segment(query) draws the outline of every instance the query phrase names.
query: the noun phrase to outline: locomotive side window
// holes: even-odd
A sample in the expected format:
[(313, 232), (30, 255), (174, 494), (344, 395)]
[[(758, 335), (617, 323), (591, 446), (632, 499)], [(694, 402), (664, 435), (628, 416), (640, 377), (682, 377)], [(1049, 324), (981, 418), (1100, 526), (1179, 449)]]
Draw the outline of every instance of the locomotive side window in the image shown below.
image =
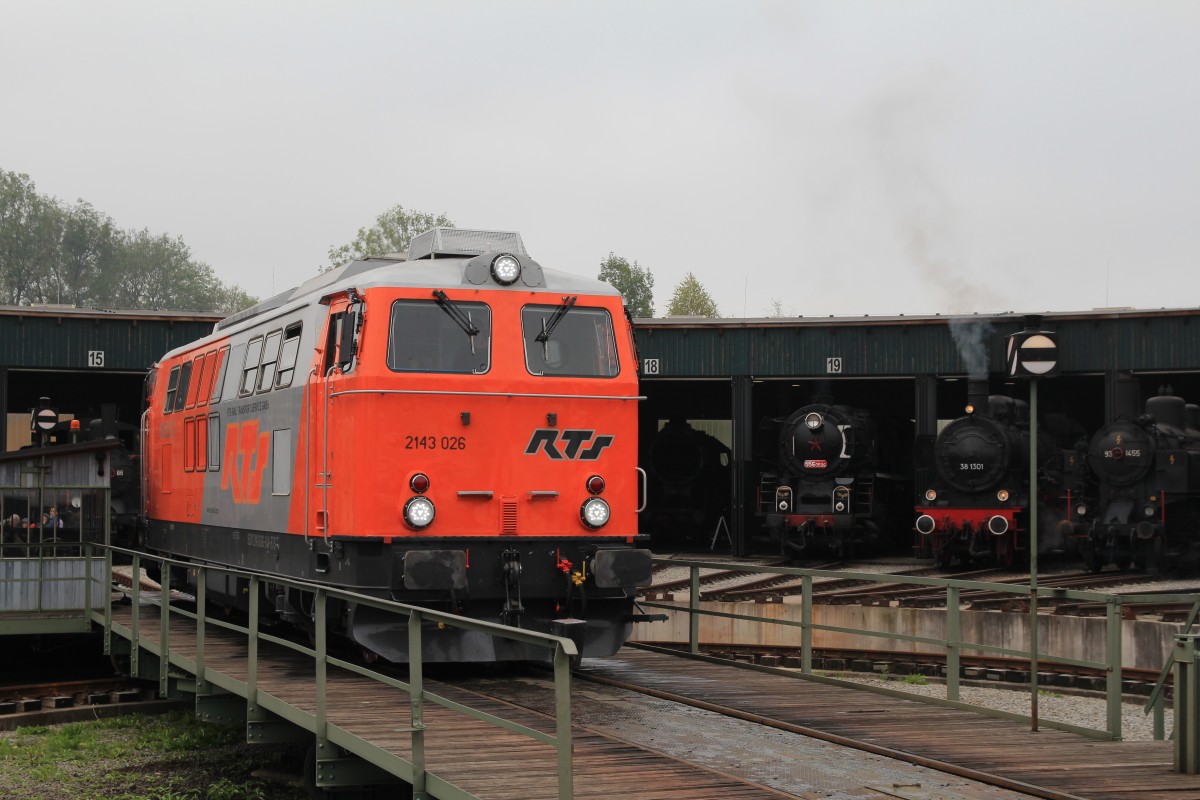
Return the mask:
[(216, 351), (209, 351), (205, 356), (198, 382), (198, 394), (196, 404), (197, 407), (202, 407), (208, 403), (211, 395), (212, 383), (214, 377), (216, 366)]
[(253, 391), (263, 345), (263, 337), (258, 336), (248, 342), (243, 368), (239, 392), (239, 396), (249, 395)]
[(388, 368), (398, 372), (423, 372), (469, 374), (481, 374), (489, 371), (492, 328), (491, 308), (483, 303), (446, 301), (398, 300), (392, 305), (387, 360)]
[(174, 410), (177, 411), (183, 410), (189, 387), (192, 370), (192, 362), (182, 364), (178, 389), (176, 394)]
[(189, 418), (185, 420), (184, 433), (184, 472), (192, 472), (194, 468), (195, 456), (195, 418)]
[(192, 360), (190, 372), (196, 375), (196, 380), (190, 382), (185, 408), (190, 409), (196, 405), (198, 392), (203, 377), (204, 355), (200, 354)]
[(220, 443), (220, 421), (219, 414), (210, 414), (207, 430), (208, 464), (209, 471), (219, 471), (220, 467), (221, 450)]
[(275, 380), (275, 388), (284, 388), (291, 385), (298, 353), (299, 343), (302, 326), (299, 322), (286, 328)]
[(263, 347), (262, 363), (258, 373), (258, 378), (255, 389), (259, 392), (269, 391), (272, 387), (279, 356), (280, 342), (283, 333), (278, 330), (268, 334)]
[(215, 403), (220, 401), (222, 396), (228, 364), (229, 347), (228, 345), (220, 349), (217, 354), (217, 364), (214, 373), (216, 377), (214, 386), (211, 398), (211, 402)]
[(561, 306), (527, 306), (522, 309), (522, 325), (527, 369), (532, 375), (611, 378), (618, 374), (619, 368), (611, 316), (607, 310), (599, 308), (582, 308), (565, 303)]
[(193, 446), (195, 455), (195, 471), (203, 471), (207, 470), (206, 456), (208, 449), (207, 433), (208, 427), (208, 417), (202, 414), (196, 417), (196, 433), (195, 442)]
[(164, 408), (164, 413), (171, 413), (174, 409), (175, 396), (177, 391), (181, 367), (177, 366), (171, 369), (169, 377), (166, 395), (166, 400)]

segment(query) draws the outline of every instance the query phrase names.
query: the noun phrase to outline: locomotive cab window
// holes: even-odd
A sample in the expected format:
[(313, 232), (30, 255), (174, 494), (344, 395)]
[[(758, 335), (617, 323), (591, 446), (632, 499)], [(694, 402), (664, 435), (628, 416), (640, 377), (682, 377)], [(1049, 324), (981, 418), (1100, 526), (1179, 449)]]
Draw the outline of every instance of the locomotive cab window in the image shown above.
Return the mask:
[(572, 302), (565, 302), (559, 306), (530, 305), (522, 308), (522, 325), (527, 369), (532, 375), (611, 378), (616, 376), (619, 370), (613, 326), (609, 312), (601, 308), (583, 308), (574, 306)]
[(392, 371), (479, 374), (487, 372), (490, 367), (490, 350), (492, 330), (491, 309), (485, 303), (456, 301), (448, 297), (439, 301), (399, 300), (392, 305), (387, 360), (387, 365)]

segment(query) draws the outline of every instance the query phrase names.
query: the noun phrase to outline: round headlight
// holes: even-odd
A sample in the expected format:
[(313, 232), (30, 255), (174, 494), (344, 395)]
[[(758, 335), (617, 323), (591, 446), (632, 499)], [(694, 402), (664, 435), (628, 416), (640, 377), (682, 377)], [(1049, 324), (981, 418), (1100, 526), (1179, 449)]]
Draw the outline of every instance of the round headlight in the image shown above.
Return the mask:
[(804, 424), (811, 430), (815, 430), (821, 426), (823, 421), (822, 415), (816, 412), (811, 412), (804, 417)]
[(428, 476), (422, 473), (416, 473), (410, 480), (410, 489), (417, 494), (422, 494), (429, 489), (430, 483)]
[(1002, 489), (997, 492), (997, 500), (1001, 502), (1005, 502), (1009, 499), (1010, 495), (1007, 490)]
[(972, 415), (975, 411), (975, 407), (970, 404), (966, 405), (964, 410), (967, 415)]
[(610, 508), (607, 502), (597, 497), (593, 497), (583, 503), (580, 513), (582, 521), (590, 528), (599, 528), (605, 525), (609, 521), (611, 514)]
[(586, 480), (586, 488), (588, 492), (594, 495), (597, 495), (603, 492), (605, 488), (605, 481), (600, 475), (593, 475)]
[(936, 491), (931, 488), (926, 491), (924, 495), (926, 501), (931, 502), (935, 501), (938, 495)]
[(429, 498), (422, 496), (417, 496), (408, 500), (404, 507), (403, 514), (406, 523), (416, 529), (423, 529), (432, 523), (435, 515), (435, 506)]
[(918, 532), (924, 535), (931, 534), (936, 528), (936, 522), (930, 515), (920, 515), (916, 521), (915, 526)]
[(1081, 517), (1083, 517), (1087, 515), (1089, 509), (1085, 504), (1081, 504), (1076, 507), (1076, 514)]
[(1155, 507), (1152, 505), (1146, 505), (1143, 509), (1143, 514), (1147, 517), (1152, 517), (1155, 515), (1156, 511)]
[(1009, 530), (1009, 523), (1006, 517), (999, 515), (995, 515), (990, 518), (987, 523), (988, 530), (995, 535), (1002, 535)]
[(513, 255), (503, 254), (496, 257), (493, 261), (491, 267), (491, 272), (494, 279), (499, 283), (503, 285), (509, 285), (513, 283), (520, 277), (521, 271), (521, 267), (520, 263)]

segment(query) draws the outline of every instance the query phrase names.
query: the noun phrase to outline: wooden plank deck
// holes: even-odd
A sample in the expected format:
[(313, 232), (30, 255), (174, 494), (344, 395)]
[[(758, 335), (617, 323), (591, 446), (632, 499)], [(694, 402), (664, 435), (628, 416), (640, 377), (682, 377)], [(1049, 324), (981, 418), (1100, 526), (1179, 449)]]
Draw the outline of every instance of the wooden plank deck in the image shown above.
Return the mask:
[(789, 725), (856, 739), (919, 758), (933, 759), (1059, 793), (1094, 800), (1200, 800), (1200, 777), (1173, 772), (1173, 745), (1169, 742), (1107, 742), (1056, 730), (1030, 731), (1028, 725), (869, 692), (626, 647), (614, 659), (585, 660), (582, 674), (640, 685), (663, 693), (747, 712)]
[[(426, 766), (429, 774), (484, 799), (557, 798), (557, 763), (554, 748), (426, 701), (424, 706)], [(777, 799), (786, 795), (688, 764), (576, 727), (574, 733), (574, 796), (582, 800), (610, 800), (617, 797), (639, 800), (696, 800), (707, 797), (728, 800)], [(410, 759), (409, 694), (342, 669), (328, 668), (327, 721), (330, 726), (402, 758)], [(316, 717), (315, 669), (312, 661), (287, 649), (265, 643), (260, 645), (257, 678), (259, 701), (265, 708), (280, 702)], [(247, 646), (243, 636), (209, 625), (205, 636), (205, 667), (211, 681), (227, 686), (248, 681)], [(546, 733), (554, 734), (554, 719), (501, 701), (428, 680), (427, 691)], [(172, 663), (182, 667), (194, 662), (197, 654), (193, 621), (172, 617), (170, 632)], [(139, 623), (142, 639), (157, 643), (159, 628), (158, 608), (142, 606)], [(132, 619), (131, 607), (114, 607), (114, 633), (126, 635)]]

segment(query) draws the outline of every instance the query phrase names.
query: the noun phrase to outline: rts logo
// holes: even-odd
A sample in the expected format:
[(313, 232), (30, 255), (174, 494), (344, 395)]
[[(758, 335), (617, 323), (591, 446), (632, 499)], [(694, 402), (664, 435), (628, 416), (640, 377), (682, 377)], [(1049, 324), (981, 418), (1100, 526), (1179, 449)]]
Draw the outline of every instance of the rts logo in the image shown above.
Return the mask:
[(224, 470), (222, 477), (222, 490), (232, 487), (234, 504), (259, 504), (261, 497), (263, 474), (267, 463), (271, 437), (269, 431), (259, 432), (259, 423), (256, 419), (240, 423), (232, 423), (227, 426)]
[[(534, 455), (542, 449), (551, 460), (569, 460), (594, 461), (598, 459), (602, 451), (612, 444), (614, 437), (610, 435), (596, 435), (594, 430), (571, 429), (559, 431), (558, 429), (535, 429), (525, 451), (525, 455)], [(586, 449), (581, 449), (585, 443), (589, 443)]]

